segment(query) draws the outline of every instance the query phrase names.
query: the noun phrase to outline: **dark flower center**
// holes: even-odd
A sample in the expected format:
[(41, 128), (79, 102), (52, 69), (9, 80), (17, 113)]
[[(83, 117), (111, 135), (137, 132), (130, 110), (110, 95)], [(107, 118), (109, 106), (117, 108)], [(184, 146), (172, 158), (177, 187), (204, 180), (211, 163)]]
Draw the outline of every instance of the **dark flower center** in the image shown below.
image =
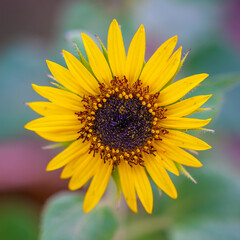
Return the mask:
[(135, 149), (140, 147), (144, 144), (151, 134), (151, 129), (153, 125), (153, 117), (146, 105), (142, 105), (142, 102), (138, 98), (134, 96), (131, 99), (119, 98), (117, 94), (114, 94), (103, 103), (101, 108), (98, 109), (95, 114), (95, 119), (93, 124), (93, 128), (94, 132), (103, 143), (111, 148), (122, 150), (122, 151), (127, 150)]
[(98, 153), (103, 161), (116, 166), (122, 161), (127, 161), (130, 166), (133, 164), (144, 166), (143, 153), (149, 154), (153, 154), (156, 150), (153, 145), (153, 141), (157, 141), (161, 140), (161, 136), (166, 130), (159, 125), (159, 120), (165, 118), (164, 114), (165, 109), (156, 103), (160, 93), (150, 94), (148, 86), (143, 87), (140, 79), (131, 86), (125, 76), (121, 79), (115, 77), (110, 83), (110, 88), (103, 84), (99, 84), (100, 95), (96, 96), (87, 96), (82, 99), (85, 111), (75, 112), (80, 122), (85, 125), (78, 131), (79, 135), (78, 139), (83, 139), (83, 141), (91, 141), (89, 153), (93, 153), (93, 157)]

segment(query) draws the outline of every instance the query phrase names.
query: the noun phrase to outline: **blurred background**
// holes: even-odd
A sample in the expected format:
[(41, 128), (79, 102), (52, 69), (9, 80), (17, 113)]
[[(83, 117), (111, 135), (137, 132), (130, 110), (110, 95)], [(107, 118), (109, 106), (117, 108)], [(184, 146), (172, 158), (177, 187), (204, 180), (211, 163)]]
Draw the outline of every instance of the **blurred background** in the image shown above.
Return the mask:
[[(146, 31), (146, 61), (162, 42), (175, 35), (179, 36), (178, 46), (182, 45), (184, 53), (192, 49), (178, 77), (205, 72), (211, 74), (207, 80), (218, 86), (203, 94), (216, 94), (209, 106), (214, 106), (214, 110), (205, 114), (214, 118), (209, 128), (215, 129), (217, 133), (202, 133), (197, 135), (214, 147), (205, 153), (200, 153), (199, 157), (205, 166), (199, 169), (188, 169), (199, 183), (196, 185), (183, 176), (176, 178), (171, 176), (178, 189), (179, 197), (176, 201), (164, 195), (160, 199), (155, 188), (153, 217), (149, 216), (141, 209), (138, 215), (128, 212), (122, 216), (120, 209), (116, 210), (117, 214), (133, 227), (116, 232), (115, 239), (152, 239), (175, 240), (225, 239), (234, 240), (240, 239), (240, 105), (240, 84), (232, 84), (231, 76), (240, 75), (240, 0), (204, 0), (200, 1), (190, 0), (108, 0), (98, 1), (48, 0), (37, 1), (31, 0), (1, 0), (0, 5), (0, 130), (0, 239), (7, 240), (21, 239), (26, 240), (38, 240), (41, 211), (46, 199), (61, 190), (67, 190), (67, 181), (59, 179), (59, 172), (46, 172), (45, 168), (49, 160), (56, 155), (57, 150), (45, 150), (41, 149), (50, 143), (23, 128), (28, 121), (39, 117), (23, 103), (42, 100), (31, 88), (31, 83), (42, 85), (49, 85), (49, 79), (45, 76), (48, 71), (45, 61), (47, 59), (64, 64), (60, 51), (66, 49), (76, 53), (71, 40), (78, 40), (80, 31), (98, 35), (106, 46), (107, 33), (110, 22), (116, 17), (122, 28), (126, 49), (140, 24), (144, 24)], [(223, 76), (224, 80), (219, 88), (217, 81)], [(197, 90), (191, 92), (188, 96), (197, 94)], [(122, 198), (120, 208), (125, 206)], [(138, 226), (138, 231), (131, 231)]]

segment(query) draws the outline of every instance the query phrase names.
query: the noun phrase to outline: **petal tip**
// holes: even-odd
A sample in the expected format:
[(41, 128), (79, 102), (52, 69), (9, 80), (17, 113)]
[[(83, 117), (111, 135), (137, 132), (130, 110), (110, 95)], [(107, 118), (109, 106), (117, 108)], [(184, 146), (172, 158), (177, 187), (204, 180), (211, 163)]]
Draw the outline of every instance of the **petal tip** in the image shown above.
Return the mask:
[(140, 33), (145, 33), (145, 29), (143, 24), (141, 24), (139, 28)]
[(203, 75), (204, 79), (208, 77), (210, 76), (208, 75), (210, 74), (206, 73), (201, 74)]
[(90, 38), (89, 37), (85, 32), (84, 34), (82, 31), (81, 36), (83, 40), (83, 42), (86, 38)]
[(178, 198), (178, 194), (175, 188), (175, 191), (172, 192), (171, 198), (176, 199)]
[(111, 23), (111, 24), (118, 25), (118, 23), (116, 19), (114, 18)]
[(65, 59), (70, 53), (69, 52), (63, 49), (62, 52), (62, 53)]
[(137, 213), (138, 212), (137, 203), (135, 200), (133, 205), (132, 203), (131, 205), (127, 202), (128, 205), (131, 210), (135, 213)]
[(212, 146), (208, 145), (210, 144), (205, 143), (205, 147), (204, 150), (208, 150), (212, 148)]
[(175, 200), (176, 199), (179, 197), (176, 195), (171, 195), (170, 197)]
[(130, 209), (135, 213), (139, 213), (138, 212), (137, 206), (133, 208)]
[(83, 207), (83, 212), (86, 213), (90, 212), (91, 211), (93, 207), (89, 206), (89, 204), (86, 204), (84, 200)]
[(84, 213), (88, 213), (90, 210), (83, 206), (83, 211)]
[(72, 191), (74, 191), (78, 189), (76, 186), (75, 188), (71, 181), (70, 179), (68, 186), (68, 189)]
[(179, 41), (178, 40), (178, 35), (176, 35), (172, 37), (172, 40), (175, 42)]
[[(46, 60), (46, 63), (50, 71), (51, 71), (52, 68), (53, 70), (53, 64), (55, 63), (49, 60)], [(48, 73), (48, 78), (50, 75)], [(50, 78), (51, 78), (52, 77), (50, 77)]]
[(50, 161), (46, 168), (46, 171), (52, 171), (56, 169), (54, 168), (53, 167), (51, 163)]
[(35, 90), (38, 86), (39, 85), (33, 84), (31, 84), (32, 88)]
[(152, 212), (153, 206), (150, 206), (149, 208), (149, 206), (146, 208), (145, 209), (148, 214), (152, 214)]
[(30, 129), (29, 128), (29, 123), (28, 123), (24, 125), (24, 128), (28, 130), (32, 130)]
[(203, 165), (199, 160), (198, 164), (197, 164), (193, 167), (202, 167)]
[(212, 97), (212, 94), (208, 94), (210, 95), (206, 95), (207, 100)]
[(211, 118), (207, 119), (206, 120), (207, 124), (213, 119)]

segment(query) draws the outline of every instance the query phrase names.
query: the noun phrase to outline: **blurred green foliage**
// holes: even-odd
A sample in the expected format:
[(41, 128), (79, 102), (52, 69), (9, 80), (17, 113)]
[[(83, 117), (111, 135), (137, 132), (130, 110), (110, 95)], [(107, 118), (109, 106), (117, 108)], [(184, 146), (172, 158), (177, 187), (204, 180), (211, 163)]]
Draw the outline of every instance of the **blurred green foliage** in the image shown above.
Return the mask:
[(12, 200), (5, 200), (1, 199), (0, 204), (0, 239), (5, 240), (32, 240), (37, 239), (38, 233), (38, 218), (35, 207), (31, 203), (29, 204), (23, 199), (18, 199)]
[(24, 131), (23, 127), (30, 118), (38, 115), (32, 113), (28, 107), (23, 103), (37, 98), (37, 94), (32, 89), (31, 82), (37, 82), (40, 84), (47, 84), (45, 73), (44, 51), (39, 47), (37, 47), (32, 44), (23, 44), (19, 43), (6, 49), (1, 53), (0, 68), (1, 83), (0, 94), (0, 99), (1, 103), (0, 108), (1, 113), (0, 122), (0, 139), (3, 138), (15, 137), (21, 135)]
[(40, 240), (78, 240), (82, 239), (86, 240), (95, 239), (111, 239), (116, 231), (117, 227), (117, 221), (114, 213), (111, 209), (106, 206), (99, 206), (93, 211), (87, 214), (83, 213), (82, 208), (83, 198), (77, 194), (69, 193), (62, 193), (64, 194), (59, 194), (49, 200), (44, 211), (42, 222), (42, 230)]
[[(174, 178), (179, 195), (177, 200), (171, 199), (164, 194), (160, 197), (157, 189), (153, 183), (154, 199), (154, 207), (152, 216), (147, 214), (138, 202), (139, 212), (137, 215), (129, 211), (127, 216), (122, 214), (120, 209), (113, 209), (101, 206), (104, 202), (100, 203), (97, 207), (87, 214), (82, 213), (82, 197), (75, 194), (63, 193), (56, 196), (48, 202), (44, 211), (43, 218), (42, 231), (43, 231), (41, 240), (55, 239), (64, 240), (72, 239), (76, 240), (87, 239), (109, 239), (142, 240), (148, 239), (155, 240), (159, 239), (164, 240), (197, 240), (201, 239), (214, 240), (223, 239), (238, 240), (240, 235), (240, 207), (239, 203), (240, 195), (240, 185), (237, 180), (238, 178), (225, 173), (220, 173), (210, 168), (210, 169), (194, 170), (194, 177), (200, 182), (196, 185), (183, 177)], [(117, 216), (118, 220), (114, 217)]]

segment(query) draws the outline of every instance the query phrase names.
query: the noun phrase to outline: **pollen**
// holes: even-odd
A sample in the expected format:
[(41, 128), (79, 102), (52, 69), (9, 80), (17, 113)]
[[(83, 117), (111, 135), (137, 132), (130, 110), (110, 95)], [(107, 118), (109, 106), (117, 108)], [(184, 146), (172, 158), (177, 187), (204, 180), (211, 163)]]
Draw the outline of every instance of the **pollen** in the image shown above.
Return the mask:
[(130, 166), (135, 165), (139, 165), (144, 166), (143, 153), (154, 154), (155, 150), (152, 144), (153, 140), (161, 140), (159, 133), (163, 130), (157, 124), (158, 120), (164, 118), (164, 108), (160, 107), (155, 103), (158, 98), (159, 94), (149, 94), (149, 87), (142, 87), (141, 81), (139, 80), (130, 87), (128, 81), (125, 76), (122, 80), (116, 77), (111, 82), (111, 86), (107, 87), (103, 83), (99, 85), (100, 92), (100, 96), (92, 96), (84, 97), (82, 101), (85, 103), (85, 111), (76, 113), (80, 121), (85, 124), (79, 131), (79, 139), (83, 139), (83, 141), (90, 141), (91, 143), (89, 153), (93, 152), (93, 157), (97, 153), (99, 153), (104, 162), (108, 162), (114, 166), (118, 165), (124, 158), (128, 162)]

